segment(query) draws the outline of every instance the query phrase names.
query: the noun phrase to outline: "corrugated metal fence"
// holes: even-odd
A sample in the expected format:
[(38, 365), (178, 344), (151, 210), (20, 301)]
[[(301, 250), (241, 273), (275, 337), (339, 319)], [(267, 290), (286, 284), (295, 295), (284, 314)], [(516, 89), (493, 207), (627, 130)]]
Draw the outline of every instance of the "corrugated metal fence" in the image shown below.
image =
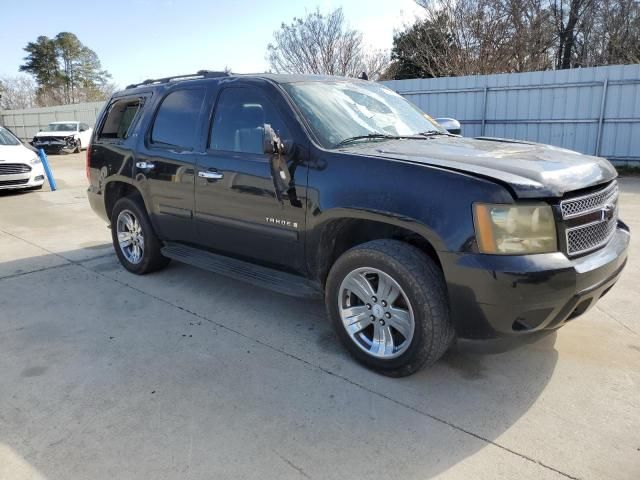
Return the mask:
[(432, 117), (453, 117), (462, 122), (464, 136), (490, 136), (519, 139), (551, 144), (585, 153), (604, 156), (617, 164), (640, 165), (640, 64), (554, 71), (426, 79), (399, 80), (382, 82), (413, 102)]
[(92, 103), (87, 103), (48, 107), (19, 110), (7, 110), (0, 112), (0, 124), (7, 127), (23, 140), (30, 141), (37, 132), (51, 122), (68, 120), (84, 122), (92, 126), (95, 124), (96, 118), (103, 106), (105, 102), (94, 102)]

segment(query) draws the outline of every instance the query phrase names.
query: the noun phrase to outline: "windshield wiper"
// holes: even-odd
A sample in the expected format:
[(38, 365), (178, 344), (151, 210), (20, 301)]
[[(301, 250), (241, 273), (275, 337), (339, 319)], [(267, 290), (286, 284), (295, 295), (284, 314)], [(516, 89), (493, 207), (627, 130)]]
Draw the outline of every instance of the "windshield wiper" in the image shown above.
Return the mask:
[(401, 139), (414, 139), (423, 140), (429, 137), (440, 135), (450, 135), (450, 134), (437, 131), (429, 131), (425, 132), (412, 135), (393, 135), (378, 133), (371, 133), (371, 134), (348, 137), (337, 144), (332, 148), (337, 148), (348, 144), (358, 140), (365, 139), (392, 139), (396, 140)]
[(362, 139), (399, 139), (404, 137), (378, 133), (371, 133), (373, 134), (362, 135), (350, 137), (344, 139), (335, 145), (334, 148), (336, 148), (353, 142)]
[(419, 135), (426, 137), (436, 136), (441, 135), (448, 136), (453, 135), (447, 132), (443, 132), (434, 130), (430, 130), (428, 131), (427, 131), (419, 133)]

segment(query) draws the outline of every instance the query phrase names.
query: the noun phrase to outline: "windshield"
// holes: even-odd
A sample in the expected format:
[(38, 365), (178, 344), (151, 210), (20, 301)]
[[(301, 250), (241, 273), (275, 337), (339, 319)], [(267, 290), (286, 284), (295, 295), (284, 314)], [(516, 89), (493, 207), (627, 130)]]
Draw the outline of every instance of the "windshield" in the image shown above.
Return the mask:
[(77, 130), (77, 124), (75, 123), (51, 123), (47, 126), (46, 131), (53, 132), (63, 132), (61, 131), (68, 132), (72, 132)]
[(3, 146), (14, 146), (19, 145), (22, 143), (8, 131), (0, 126), (0, 145)]
[(334, 148), (346, 140), (354, 137), (373, 136), (367, 140), (375, 140), (375, 136), (411, 136), (430, 132), (445, 133), (442, 129), (411, 103), (395, 92), (377, 83), (353, 82), (306, 82), (283, 84), (284, 88), (292, 97), (323, 147)]

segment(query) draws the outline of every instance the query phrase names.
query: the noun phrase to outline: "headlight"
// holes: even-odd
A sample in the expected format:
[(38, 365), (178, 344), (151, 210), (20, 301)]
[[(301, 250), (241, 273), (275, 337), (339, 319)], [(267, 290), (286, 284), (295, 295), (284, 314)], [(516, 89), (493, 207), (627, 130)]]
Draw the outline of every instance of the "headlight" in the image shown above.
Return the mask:
[(481, 253), (506, 255), (544, 253), (557, 251), (557, 241), (554, 217), (550, 206), (546, 204), (520, 205), (481, 204), (474, 204), (474, 222), (478, 247)]
[(41, 159), (37, 156), (36, 156), (30, 160), (29, 163), (32, 165), (36, 165), (40, 163), (41, 163)]

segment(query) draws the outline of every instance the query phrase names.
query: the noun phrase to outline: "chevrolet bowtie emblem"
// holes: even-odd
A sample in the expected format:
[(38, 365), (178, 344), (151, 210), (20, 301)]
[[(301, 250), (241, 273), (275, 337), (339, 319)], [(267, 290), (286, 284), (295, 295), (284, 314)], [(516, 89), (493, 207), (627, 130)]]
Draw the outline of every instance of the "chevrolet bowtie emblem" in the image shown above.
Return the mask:
[(600, 211), (601, 215), (601, 221), (607, 221), (611, 220), (614, 216), (615, 212), (615, 205), (610, 204), (606, 204)]

